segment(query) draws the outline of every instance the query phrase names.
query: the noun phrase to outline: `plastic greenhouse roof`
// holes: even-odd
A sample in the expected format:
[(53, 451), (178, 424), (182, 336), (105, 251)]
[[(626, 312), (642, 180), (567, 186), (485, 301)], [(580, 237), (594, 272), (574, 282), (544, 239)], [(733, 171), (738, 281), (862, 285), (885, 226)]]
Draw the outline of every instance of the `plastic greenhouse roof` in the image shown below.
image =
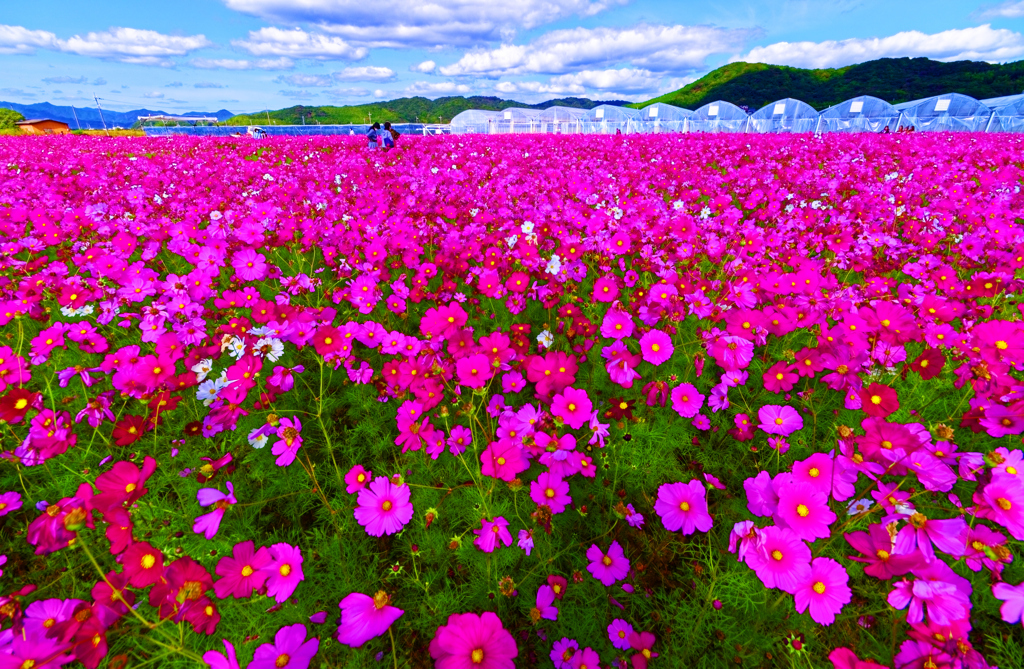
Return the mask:
[(496, 119), (501, 117), (501, 112), (485, 110), (480, 110), (470, 109), (459, 113), (449, 122), (453, 125), (471, 123), (476, 123), (485, 122), (491, 119)]
[(577, 108), (573, 108), (561, 106), (553, 106), (541, 111), (537, 118), (538, 120), (550, 122), (570, 121), (580, 119), (586, 119), (588, 110)]
[(751, 118), (757, 120), (763, 119), (768, 120), (775, 118), (809, 118), (817, 119), (820, 113), (808, 104), (796, 99), (790, 98), (778, 100), (763, 107), (752, 114)]
[(640, 119), (640, 110), (612, 105), (600, 105), (587, 111), (585, 119), (590, 122), (605, 120), (615, 122)]
[(991, 114), (990, 108), (980, 101), (972, 97), (956, 93), (945, 94), (899, 104), (894, 106), (908, 117), (921, 118), (932, 118), (945, 115), (961, 118), (967, 118)]
[(997, 97), (981, 100), (981, 102), (991, 109), (996, 111), (997, 113), (1003, 109), (1003, 108), (1012, 106), (1024, 100), (1024, 93), (1021, 94)]
[(872, 96), (859, 96), (845, 101), (821, 112), (823, 118), (880, 117), (897, 117), (900, 113), (892, 104)]
[(748, 118), (748, 114), (736, 105), (725, 101), (716, 101), (704, 105), (693, 112), (692, 119), (697, 120), (743, 120)]
[(693, 116), (694, 112), (691, 110), (663, 103), (654, 103), (640, 110), (640, 116), (642, 120), (647, 121), (659, 120), (666, 121), (680, 121)]

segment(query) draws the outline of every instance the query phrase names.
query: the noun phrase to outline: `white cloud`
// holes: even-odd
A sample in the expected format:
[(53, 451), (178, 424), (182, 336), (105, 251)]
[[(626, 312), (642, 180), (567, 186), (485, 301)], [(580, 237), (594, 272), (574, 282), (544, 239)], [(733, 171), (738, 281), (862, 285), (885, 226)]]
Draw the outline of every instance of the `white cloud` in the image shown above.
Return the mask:
[(754, 31), (725, 29), (711, 26), (657, 25), (641, 24), (631, 28), (620, 29), (603, 27), (591, 29), (581, 28), (552, 31), (525, 45), (504, 44), (496, 49), (469, 51), (453, 65), (440, 67), (439, 72), (446, 76), (496, 76), (516, 74), (565, 74), (581, 69), (613, 65), (628, 61), (633, 65), (656, 71), (689, 71), (704, 68), (707, 56), (737, 49), (754, 35)]
[(96, 78), (92, 83), (91, 85), (96, 86), (102, 86), (107, 84), (108, 82), (104, 79), (101, 76), (100, 78)]
[(324, 87), (331, 86), (333, 82), (329, 75), (291, 74), (293, 75), (284, 75), (278, 76), (275, 80), (276, 82), (295, 87)]
[(451, 82), (431, 82), (417, 81), (405, 88), (405, 94), (410, 96), (439, 97), (447, 95), (464, 95), (470, 93), (471, 89), (468, 85)]
[(366, 97), (372, 94), (370, 90), (362, 88), (341, 88), (337, 89), (331, 89), (325, 92), (332, 96), (341, 98), (362, 97)]
[(302, 99), (312, 99), (316, 94), (312, 92), (304, 90), (281, 90), (277, 92), (282, 96), (289, 98)]
[(228, 86), (224, 84), (217, 83), (211, 82), (199, 82), (194, 84), (194, 88), (201, 89), (219, 89), (228, 88)]
[(996, 18), (1020, 18), (1024, 17), (1024, 0), (1008, 0), (998, 5), (982, 7), (975, 14), (976, 17), (981, 19)]
[(55, 34), (47, 31), (30, 30), (22, 26), (0, 25), (0, 54), (32, 54), (37, 48), (50, 49), (59, 49), (59, 42)]
[(373, 91), (373, 95), (375, 98), (382, 99), (391, 95), (391, 91), (389, 91), (382, 89), (376, 89)]
[(61, 40), (59, 46), (60, 50), (85, 56), (116, 60), (127, 63), (150, 65), (170, 65), (169, 57), (186, 55), (192, 51), (214, 45), (202, 35), (184, 36), (165, 35), (151, 30), (117, 27), (104, 32), (90, 32), (84, 36), (76, 35), (66, 40)]
[(163, 99), (165, 96), (165, 94), (161, 92), (149, 92), (143, 94), (143, 98), (154, 99)]
[(368, 81), (389, 81), (395, 78), (395, 72), (388, 67), (368, 66), (360, 67), (347, 67), (340, 71), (332, 72), (331, 77), (337, 81), (345, 82)]
[(232, 45), (245, 49), (255, 56), (269, 57), (356, 60), (364, 59), (370, 53), (366, 47), (354, 47), (343, 39), (316, 33), (309, 33), (299, 28), (289, 30), (273, 27), (265, 27), (255, 31), (250, 31), (247, 40), (233, 40)]
[(410, 71), (422, 73), (426, 74), (434, 72), (437, 66), (434, 60), (428, 60), (409, 67)]
[(326, 31), (364, 45), (377, 47), (384, 46), (398, 48), (465, 45), (512, 38), (518, 29), (529, 29), (572, 16), (591, 16), (612, 6), (626, 4), (630, 0), (519, 0), (515, 2), (495, 2), (491, 0), (450, 0), (418, 3), (405, 0), (378, 0), (374, 2), (357, 0), (223, 0), (229, 8), (269, 20), (293, 24), (298, 23), (316, 24)]
[(215, 59), (195, 58), (190, 61), (191, 66), (201, 69), (217, 69), (240, 70), (262, 69), (269, 70), (291, 69), (295, 65), (291, 59), (283, 57), (275, 59), (240, 60), (236, 59)]
[(854, 38), (838, 41), (812, 42), (781, 42), (763, 47), (756, 47), (744, 56), (734, 57), (732, 61), (755, 62), (809, 68), (827, 68), (840, 67), (886, 57), (926, 57), (942, 61), (970, 60), (1003, 61), (1014, 59), (1024, 55), (1024, 35), (1005, 29), (995, 29), (986, 24), (978, 27), (949, 30), (930, 35), (916, 31), (908, 31), (881, 38)]
[(604, 97), (611, 93), (622, 95), (640, 93), (650, 93), (659, 89), (661, 77), (647, 70), (624, 68), (622, 69), (588, 70), (551, 77), (547, 82), (533, 81), (503, 81), (494, 86), (495, 91), (502, 94), (510, 94), (524, 92), (535, 94), (546, 94), (580, 96), (595, 93)]

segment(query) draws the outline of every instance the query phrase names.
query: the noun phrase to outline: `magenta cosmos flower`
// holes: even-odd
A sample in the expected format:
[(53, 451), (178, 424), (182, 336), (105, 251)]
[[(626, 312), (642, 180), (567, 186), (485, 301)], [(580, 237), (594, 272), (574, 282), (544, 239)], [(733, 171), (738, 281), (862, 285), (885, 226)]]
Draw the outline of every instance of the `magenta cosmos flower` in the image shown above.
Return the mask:
[(499, 540), (507, 547), (511, 545), (512, 541), (512, 537), (508, 529), (508, 521), (500, 516), (489, 522), (486, 518), (481, 519), (481, 528), (476, 529), (472, 532), (477, 536), (473, 543), (483, 552), (490, 553), (494, 551), (498, 544)]
[(274, 561), (262, 569), (267, 575), (267, 595), (274, 598), (277, 603), (283, 603), (292, 595), (300, 582), (304, 580), (304, 574), (302, 568), (303, 558), (301, 554), (301, 550), (286, 543), (279, 543), (270, 547), (269, 552)]
[(586, 555), (590, 562), (587, 567), (588, 571), (605, 586), (611, 586), (617, 581), (625, 578), (629, 570), (630, 562), (624, 555), (624, 550), (617, 541), (612, 541), (607, 553), (602, 552), (595, 543), (587, 551)]
[(456, 364), (456, 369), (460, 384), (476, 389), (482, 389), (493, 375), (493, 371), (490, 358), (486, 355), (482, 354), (475, 354), (458, 360)]
[(836, 520), (836, 516), (828, 506), (828, 495), (807, 483), (793, 483), (778, 487), (779, 503), (775, 514), (777, 520), (791, 528), (801, 540), (812, 541), (818, 538), (827, 538), (831, 534), (829, 525)]
[(689, 383), (685, 383), (674, 388), (671, 394), (672, 404), (673, 409), (682, 417), (689, 418), (696, 416), (704, 404), (705, 396), (697, 391), (696, 387)]
[(692, 480), (688, 483), (681, 482), (661, 485), (658, 490), (657, 499), (654, 508), (668, 531), (681, 531), (685, 536), (697, 531), (706, 532), (711, 529), (713, 522), (707, 508), (705, 487), (697, 480)]
[(446, 625), (439, 627), (429, 646), (430, 655), (435, 661), (435, 669), (514, 669), (514, 659), (518, 654), (518, 650), (511, 634), (503, 628), (501, 621), (493, 612), (485, 612), (479, 616), (473, 613), (451, 614)]
[(220, 523), (228, 507), (238, 502), (233, 493), (233, 485), (229, 480), (226, 484), (229, 493), (224, 493), (214, 488), (204, 488), (197, 491), (197, 499), (203, 508), (214, 504), (214, 510), (209, 513), (197, 517), (192, 530), (198, 534), (202, 533), (207, 540), (212, 539), (218, 532)]
[(551, 404), (551, 413), (561, 418), (571, 429), (579, 429), (589, 421), (593, 407), (586, 390), (574, 388), (570, 386), (563, 389), (562, 393), (555, 395)]
[(275, 462), (278, 466), (288, 466), (296, 459), (298, 451), (304, 441), (300, 434), (302, 427), (299, 418), (282, 418), (276, 433), (280, 440), (275, 443), (272, 448), (272, 454), (278, 456)]
[(368, 487), (360, 490), (357, 499), (358, 505), (354, 512), (355, 519), (366, 529), (367, 534), (378, 537), (386, 534), (390, 535), (399, 532), (412, 518), (414, 511), (410, 499), (410, 488), (405, 484), (394, 486), (387, 477), (376, 477)]
[(771, 526), (761, 530), (761, 540), (756, 550), (747, 555), (748, 562), (767, 588), (777, 588), (792, 594), (802, 581), (811, 560), (811, 549), (790, 529)]
[(274, 644), (264, 644), (256, 649), (253, 660), (249, 665), (249, 669), (306, 669), (319, 648), (319, 641), (316, 637), (306, 641), (306, 626), (300, 623), (281, 628), (276, 634)]
[(384, 591), (378, 591), (373, 597), (360, 593), (353, 593), (347, 596), (339, 603), (342, 613), (337, 638), (339, 642), (354, 648), (360, 647), (367, 641), (383, 634), (398, 618), (404, 614), (404, 610), (388, 605), (389, 597)]
[(372, 472), (364, 469), (363, 465), (356, 465), (345, 475), (344, 480), (346, 484), (346, 493), (353, 494), (365, 488), (372, 478)]
[(670, 336), (663, 332), (658, 330), (652, 330), (642, 336), (639, 343), (641, 347), (643, 359), (653, 365), (658, 366), (670, 359), (674, 351), (674, 348)]
[(811, 618), (821, 625), (831, 625), (845, 604), (851, 602), (851, 591), (848, 585), (848, 572), (837, 562), (829, 558), (815, 558), (794, 592), (796, 612), (803, 613), (809, 606)]
[(531, 485), (530, 494), (532, 500), (540, 506), (547, 506), (553, 514), (562, 513), (571, 499), (569, 492), (569, 484), (559, 477), (547, 472), (542, 472)]
[(765, 405), (758, 410), (758, 417), (760, 421), (759, 428), (769, 434), (776, 434), (785, 437), (803, 428), (803, 419), (796, 410), (787, 405)]
[(270, 575), (263, 569), (271, 563), (272, 558), (268, 550), (264, 546), (254, 551), (254, 544), (251, 540), (239, 543), (234, 546), (232, 557), (225, 556), (218, 562), (215, 572), (223, 577), (215, 583), (214, 588), (217, 597), (221, 599), (231, 596), (238, 598), (248, 598), (254, 590), (260, 588)]

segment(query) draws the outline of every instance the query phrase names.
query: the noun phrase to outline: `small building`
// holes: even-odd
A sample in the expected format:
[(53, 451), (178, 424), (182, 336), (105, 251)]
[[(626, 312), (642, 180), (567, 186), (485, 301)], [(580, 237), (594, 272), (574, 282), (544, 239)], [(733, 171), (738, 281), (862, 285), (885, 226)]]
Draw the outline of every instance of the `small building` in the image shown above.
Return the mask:
[(68, 124), (62, 122), (49, 119), (29, 119), (16, 122), (16, 125), (26, 134), (65, 134), (69, 132), (69, 128)]

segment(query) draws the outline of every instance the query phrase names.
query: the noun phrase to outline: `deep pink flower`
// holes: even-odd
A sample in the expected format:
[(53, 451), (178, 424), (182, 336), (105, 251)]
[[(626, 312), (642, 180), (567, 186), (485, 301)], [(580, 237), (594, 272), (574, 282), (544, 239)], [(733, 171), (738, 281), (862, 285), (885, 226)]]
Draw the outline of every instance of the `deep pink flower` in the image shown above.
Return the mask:
[(1008, 623), (1013, 624), (1020, 622), (1024, 613), (1024, 583), (1014, 586), (1003, 581), (992, 586), (992, 593), (995, 598), (1003, 602), (1000, 609), (1000, 613), (1003, 620)]
[(792, 594), (800, 583), (809, 567), (811, 556), (810, 548), (790, 529), (771, 526), (761, 530), (759, 544), (756, 551), (748, 553), (748, 563), (755, 571), (766, 587), (777, 588)]
[(264, 644), (256, 649), (252, 662), (248, 665), (249, 669), (306, 669), (319, 648), (319, 639), (315, 638), (306, 640), (307, 631), (305, 625), (300, 623), (281, 628), (276, 634), (274, 644)]
[(578, 389), (569, 386), (553, 397), (551, 405), (551, 413), (561, 418), (571, 429), (579, 429), (589, 421), (593, 407), (586, 390)]
[(279, 466), (288, 466), (296, 459), (297, 453), (303, 442), (300, 434), (302, 427), (300, 420), (295, 416), (294, 418), (282, 418), (276, 433), (280, 440), (275, 443), (272, 448), (272, 453), (278, 457), (275, 463)]
[(378, 537), (386, 534), (390, 535), (400, 531), (412, 518), (414, 511), (413, 506), (410, 502), (410, 488), (406, 485), (393, 485), (387, 477), (379, 476), (368, 487), (359, 491), (357, 499), (357, 507), (354, 512), (355, 518), (366, 530), (367, 534)]
[(607, 628), (609, 640), (616, 649), (621, 650), (628, 650), (630, 646), (628, 638), (630, 634), (634, 631), (631, 625), (626, 620), (615, 618)]
[(503, 628), (501, 621), (493, 612), (486, 611), (481, 615), (470, 613), (450, 615), (446, 625), (439, 627), (429, 646), (430, 655), (435, 661), (435, 669), (514, 669), (514, 659), (518, 654), (518, 650), (511, 634)]
[(558, 619), (558, 608), (553, 605), (555, 597), (552, 587), (548, 585), (541, 585), (538, 590), (535, 602), (536, 605), (531, 612), (531, 619), (535, 614), (537, 620), (542, 618), (554, 621)]
[(804, 483), (792, 483), (778, 487), (779, 503), (775, 514), (778, 524), (788, 526), (802, 540), (813, 541), (817, 538), (827, 538), (831, 534), (829, 525), (836, 520), (836, 516), (829, 507), (827, 493), (820, 491), (812, 485)]
[(531, 484), (530, 495), (532, 500), (540, 506), (547, 506), (554, 515), (563, 512), (571, 499), (569, 492), (570, 488), (568, 483), (549, 472), (543, 472)]
[(765, 405), (758, 410), (758, 417), (761, 423), (757, 426), (763, 431), (769, 434), (776, 434), (785, 437), (803, 428), (803, 419), (793, 407), (786, 405)]
[(647, 632), (638, 633), (634, 631), (628, 637), (631, 649), (639, 652), (631, 657), (631, 663), (634, 669), (647, 669), (648, 661), (653, 658), (658, 657), (658, 653), (653, 652), (652, 649), (656, 639), (653, 633)]
[(629, 570), (630, 562), (624, 555), (623, 549), (617, 541), (612, 541), (606, 554), (594, 543), (587, 551), (586, 556), (590, 562), (587, 567), (592, 576), (606, 586), (611, 586), (617, 581), (625, 578)]
[(369, 483), (372, 477), (372, 472), (364, 469), (362, 465), (356, 465), (345, 475), (344, 480), (346, 484), (346, 492), (350, 494), (356, 493), (366, 487)]
[(493, 552), (497, 546), (499, 541), (507, 547), (511, 545), (512, 541), (511, 535), (507, 528), (509, 524), (507, 520), (500, 516), (489, 522), (486, 518), (481, 518), (481, 528), (473, 530), (473, 534), (477, 536), (474, 540), (474, 545), (482, 551), (488, 553)]
[(766, 390), (776, 393), (783, 392), (789, 392), (795, 385), (800, 376), (790, 369), (790, 364), (784, 361), (778, 361), (763, 373), (763, 383)]
[(654, 508), (668, 531), (681, 531), (685, 536), (697, 531), (708, 532), (714, 523), (708, 512), (705, 487), (697, 479), (686, 483), (663, 484), (658, 488), (657, 499)]
[(610, 339), (619, 340), (632, 336), (634, 328), (632, 316), (627, 312), (617, 307), (613, 307), (607, 311), (603, 320), (601, 328), (601, 335), (606, 338)]
[(274, 598), (279, 603), (286, 601), (293, 593), (300, 582), (304, 580), (304, 574), (302, 568), (303, 559), (300, 548), (286, 543), (278, 543), (270, 547), (269, 552), (274, 561), (262, 568), (267, 575), (267, 595)]
[(872, 417), (885, 418), (900, 408), (897, 393), (893, 388), (877, 383), (873, 383), (859, 391), (863, 411)]
[(270, 553), (264, 546), (254, 551), (254, 544), (251, 540), (235, 544), (231, 557), (225, 556), (217, 564), (215, 573), (223, 577), (214, 584), (214, 590), (217, 597), (221, 599), (231, 596), (241, 599), (248, 598), (253, 591), (261, 587), (270, 575), (263, 569), (273, 561)]
[(844, 605), (851, 601), (851, 591), (848, 585), (849, 576), (844, 568), (837, 562), (828, 558), (814, 558), (805, 576), (797, 586), (795, 593), (795, 604), (797, 612), (802, 613), (810, 606), (811, 619), (822, 625), (831, 625)]
[(696, 416), (704, 404), (705, 396), (698, 391), (695, 386), (689, 383), (683, 383), (672, 390), (671, 395), (672, 407), (681, 417), (690, 418)]
[(350, 593), (339, 604), (341, 611), (341, 622), (338, 628), (337, 639), (340, 643), (356, 648), (360, 647), (367, 641), (385, 633), (394, 622), (404, 614), (403, 610), (389, 605), (390, 598), (384, 591), (378, 591), (373, 597), (360, 593)]
[(216, 651), (207, 651), (203, 656), (203, 661), (212, 669), (240, 669), (234, 646), (228, 640), (222, 640), (225, 647), (226, 655)]
[(658, 366), (669, 360), (674, 352), (674, 347), (670, 336), (659, 330), (652, 330), (643, 335), (639, 341), (641, 348), (643, 359), (653, 365)]
[(527, 470), (530, 465), (521, 446), (509, 439), (502, 440), (490, 443), (480, 454), (481, 466), (481, 473), (486, 476), (490, 476), (506, 481), (511, 481), (520, 473)]
[(225, 484), (228, 489), (226, 494), (215, 488), (204, 488), (197, 491), (197, 500), (202, 507), (213, 505), (215, 509), (209, 513), (201, 515), (195, 519), (193, 530), (197, 534), (202, 533), (207, 540), (211, 539), (218, 533), (219, 526), (228, 507), (237, 503), (233, 490), (233, 485), (229, 480)]
[(476, 389), (482, 389), (493, 375), (493, 370), (490, 359), (487, 355), (481, 354), (475, 354), (458, 360), (456, 364), (456, 369), (460, 384)]

